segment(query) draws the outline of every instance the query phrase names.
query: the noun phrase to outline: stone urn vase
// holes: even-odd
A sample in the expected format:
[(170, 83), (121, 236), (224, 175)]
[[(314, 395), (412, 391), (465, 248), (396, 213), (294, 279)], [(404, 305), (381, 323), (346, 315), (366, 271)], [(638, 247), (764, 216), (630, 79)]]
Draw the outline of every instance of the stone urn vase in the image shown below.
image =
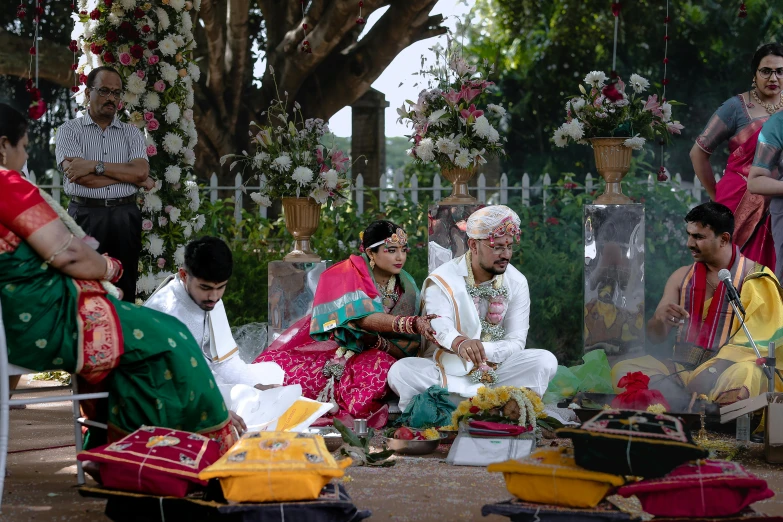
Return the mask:
[(622, 192), (622, 179), (629, 172), (632, 153), (632, 149), (622, 145), (627, 138), (600, 137), (590, 139), (594, 152), (596, 168), (605, 181), (605, 191), (593, 203), (602, 205), (623, 204), (631, 204), (632, 200)]
[(311, 249), (310, 239), (319, 226), (321, 206), (312, 198), (303, 198), (291, 197), (282, 199), (285, 227), (294, 237), (293, 250), (284, 257), (284, 261), (293, 262), (318, 262), (322, 259)]
[(451, 167), (453, 168), (443, 168), (441, 172), (443, 177), (452, 183), (452, 193), (446, 198), (441, 200), (439, 204), (444, 205), (477, 204), (477, 199), (469, 195), (468, 186), (468, 182), (476, 175), (476, 168), (472, 166), (468, 168)]

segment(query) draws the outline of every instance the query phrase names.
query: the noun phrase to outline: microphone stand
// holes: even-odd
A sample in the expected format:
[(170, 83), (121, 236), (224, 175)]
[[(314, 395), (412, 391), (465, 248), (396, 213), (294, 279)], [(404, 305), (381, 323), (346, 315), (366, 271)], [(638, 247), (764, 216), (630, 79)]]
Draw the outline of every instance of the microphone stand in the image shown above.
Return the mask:
[[(746, 325), (743, 317), (734, 300), (730, 300), (730, 303), (737, 317), (738, 317), (742, 327), (752, 346), (758, 358), (762, 360), (762, 356), (757, 346)], [(762, 363), (762, 368), (768, 380), (772, 385), (769, 391), (774, 391), (774, 381), (775, 373), (768, 367), (766, 363)]]

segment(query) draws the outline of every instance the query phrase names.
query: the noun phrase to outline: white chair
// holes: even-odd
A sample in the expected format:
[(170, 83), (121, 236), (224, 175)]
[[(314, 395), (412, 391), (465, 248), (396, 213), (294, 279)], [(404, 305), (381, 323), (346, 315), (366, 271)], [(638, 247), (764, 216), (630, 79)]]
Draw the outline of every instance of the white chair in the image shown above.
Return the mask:
[[(108, 398), (108, 392), (103, 392), (82, 394), (78, 393), (76, 375), (71, 375), (71, 385), (51, 386), (9, 391), (9, 376), (37, 373), (36, 371), (9, 364), (8, 359), (8, 348), (2, 316), (2, 307), (0, 303), (0, 508), (2, 504), (2, 497), (6, 473), (7, 455), (9, 439), (9, 406), (42, 403), (62, 402), (71, 401), (73, 408), (75, 447), (77, 455), (82, 449), (83, 439), (81, 426), (86, 425), (106, 429), (106, 424), (90, 421), (80, 416), (79, 400)], [(69, 390), (69, 394), (45, 397), (10, 399), (10, 393), (16, 395)], [(77, 461), (77, 477), (79, 486), (85, 483), (84, 473), (81, 461)]]

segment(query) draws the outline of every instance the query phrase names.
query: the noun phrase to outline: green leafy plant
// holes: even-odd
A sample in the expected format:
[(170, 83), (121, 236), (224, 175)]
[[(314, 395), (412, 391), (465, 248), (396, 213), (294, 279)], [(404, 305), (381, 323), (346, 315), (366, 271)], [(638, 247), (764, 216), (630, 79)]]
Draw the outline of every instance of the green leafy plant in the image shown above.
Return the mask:
[(341, 434), (344, 443), (339, 449), (340, 453), (345, 456), (352, 458), (353, 462), (361, 466), (389, 467), (394, 466), (396, 462), (388, 459), (395, 454), (395, 451), (387, 448), (384, 443), (382, 451), (376, 452), (371, 451), (370, 443), (375, 434), (373, 429), (369, 428), (366, 436), (361, 437), (356, 434), (337, 419), (334, 419), (334, 426)]

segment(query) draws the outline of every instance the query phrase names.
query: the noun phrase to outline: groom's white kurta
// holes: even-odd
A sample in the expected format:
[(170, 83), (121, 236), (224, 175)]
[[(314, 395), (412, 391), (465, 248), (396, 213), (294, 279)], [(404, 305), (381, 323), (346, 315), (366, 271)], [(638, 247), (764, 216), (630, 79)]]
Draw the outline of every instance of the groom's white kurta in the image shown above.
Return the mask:
[(166, 280), (147, 301), (144, 306), (157, 310), (177, 318), (187, 326), (201, 348), (218, 385), (231, 385), (244, 384), (252, 387), (258, 384), (270, 385), (283, 383), (285, 373), (277, 363), (267, 362), (252, 364), (246, 364), (239, 358), (237, 345), (231, 333), (222, 300), (218, 301), (214, 309), (208, 312), (200, 308), (190, 296), (178, 275), (173, 275)]
[[(431, 322), (439, 345), (425, 342), (422, 357), (401, 359), (392, 366), (388, 376), (388, 384), (400, 397), (399, 407), (404, 411), (411, 399), (433, 385), (446, 386), (451, 393), (471, 398), (481, 385), (472, 383), (466, 375), (473, 365), (440, 348), (451, 348), (453, 340), (462, 335), (470, 339), (480, 339), (481, 331), (480, 318), (486, 316), (488, 305), (487, 300), (481, 300), (477, 309), (466, 288), (468, 273), (465, 257), (461, 256), (437, 267), (424, 282), (422, 296), (424, 302), (422, 315), (435, 314), (441, 317)], [(488, 361), (501, 364), (497, 370), (498, 386), (507, 385), (527, 387), (542, 396), (557, 368), (557, 361), (551, 351), (525, 348), (529, 326), (530, 298), (526, 277), (509, 264), (502, 280), (508, 291), (507, 305), (501, 324), (505, 332), (504, 337), (497, 341), (483, 343)], [(492, 286), (495, 279), (482, 284)]]

